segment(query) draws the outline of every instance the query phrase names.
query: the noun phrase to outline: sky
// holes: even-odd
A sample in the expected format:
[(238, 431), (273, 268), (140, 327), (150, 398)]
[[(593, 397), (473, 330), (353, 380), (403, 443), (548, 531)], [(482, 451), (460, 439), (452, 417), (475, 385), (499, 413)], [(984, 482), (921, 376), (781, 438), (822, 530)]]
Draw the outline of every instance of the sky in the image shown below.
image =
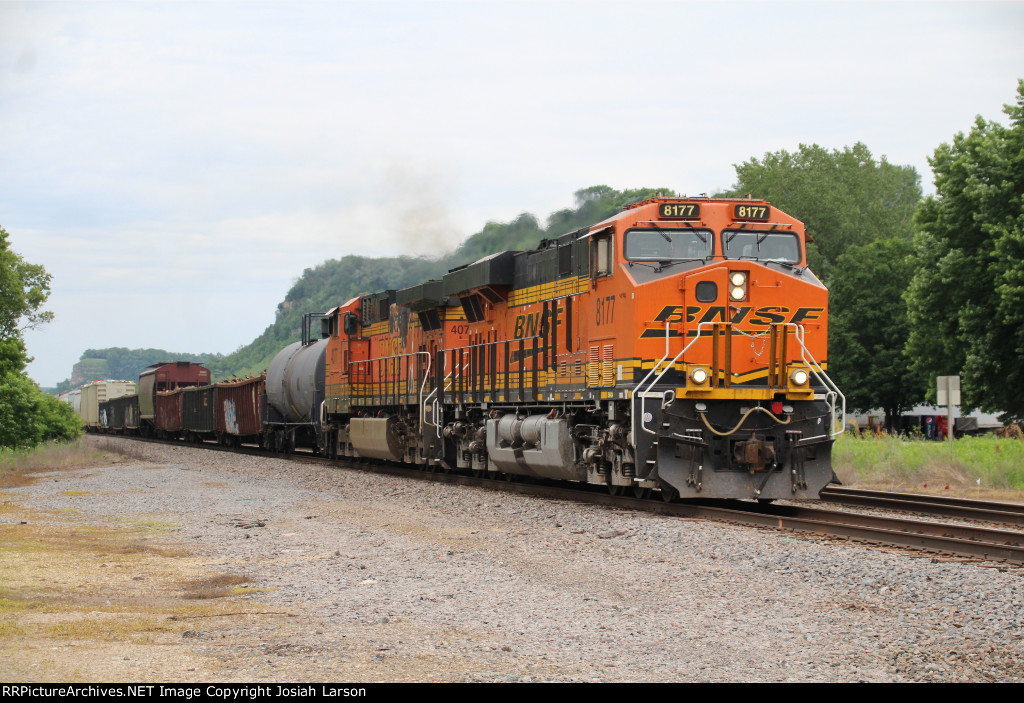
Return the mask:
[(926, 194), (934, 191), (928, 159), (938, 145), (971, 128), (976, 115), (1005, 123), (1002, 104), (1014, 102), (1018, 78), (1024, 77), (1024, 2), (566, 2), (388, 2), (0, 2), (0, 221), (17, 253), (51, 273), (50, 324), (26, 333), (32, 378), (46, 387), (66, 378), (85, 349), (117, 346), (226, 354), (250, 342), (272, 323), (277, 305), (305, 269), (344, 255), (433, 255), (452, 248), (490, 221), (508, 222), (525, 210), (540, 217), (574, 205), (573, 192), (598, 183), (616, 188), (667, 187), (684, 194), (712, 193), (735, 183), (735, 164), (805, 143), (836, 149), (863, 141), (876, 157), (917, 168)]

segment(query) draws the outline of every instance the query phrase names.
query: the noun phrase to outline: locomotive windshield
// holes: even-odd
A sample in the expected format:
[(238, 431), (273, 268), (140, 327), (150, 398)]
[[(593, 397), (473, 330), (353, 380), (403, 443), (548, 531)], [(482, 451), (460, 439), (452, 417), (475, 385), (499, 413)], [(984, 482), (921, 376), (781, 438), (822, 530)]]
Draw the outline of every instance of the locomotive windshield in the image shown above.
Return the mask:
[(801, 261), (800, 245), (797, 236), (791, 233), (779, 232), (766, 232), (726, 230), (722, 235), (724, 256), (729, 259), (750, 259), (765, 262), (776, 262), (795, 265)]
[(658, 228), (658, 229), (631, 230), (626, 233), (624, 254), (627, 261), (636, 261), (670, 262), (703, 260), (713, 256), (713, 233), (707, 230)]

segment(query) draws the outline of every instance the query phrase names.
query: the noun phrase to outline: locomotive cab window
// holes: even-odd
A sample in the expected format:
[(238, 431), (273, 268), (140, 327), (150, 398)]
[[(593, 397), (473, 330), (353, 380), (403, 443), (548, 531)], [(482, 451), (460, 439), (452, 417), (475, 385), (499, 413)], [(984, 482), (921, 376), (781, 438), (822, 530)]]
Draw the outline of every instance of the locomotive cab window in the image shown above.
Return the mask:
[(592, 256), (592, 273), (593, 277), (608, 276), (612, 275), (613, 259), (613, 239), (610, 230), (591, 236)]
[(660, 228), (631, 230), (626, 233), (625, 244), (625, 257), (628, 262), (656, 262), (662, 265), (686, 262), (703, 262), (713, 255), (713, 234), (710, 230)]
[(801, 261), (800, 241), (795, 234), (786, 232), (748, 231), (726, 230), (722, 234), (724, 256), (728, 259), (744, 259), (765, 262), (774, 262), (795, 265)]
[(359, 331), (359, 320), (356, 314), (352, 312), (346, 312), (344, 319), (344, 333), (349, 336), (356, 336)]

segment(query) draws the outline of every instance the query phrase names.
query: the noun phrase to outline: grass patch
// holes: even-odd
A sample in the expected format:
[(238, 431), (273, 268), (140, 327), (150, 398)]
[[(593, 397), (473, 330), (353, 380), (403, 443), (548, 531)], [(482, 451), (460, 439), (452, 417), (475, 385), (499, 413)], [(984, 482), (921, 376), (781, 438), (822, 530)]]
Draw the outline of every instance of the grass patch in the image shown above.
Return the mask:
[(25, 513), (29, 512), (24, 507), (13, 501), (6, 499), (14, 495), (0, 491), (0, 514), (7, 513), (16, 513), (20, 516)]
[(185, 583), (185, 597), (191, 599), (210, 599), (236, 595), (236, 587), (249, 581), (248, 577), (228, 574), (222, 574)]
[(155, 518), (131, 517), (126, 517), (122, 516), (115, 519), (126, 528), (134, 531), (151, 532), (166, 532), (177, 528), (179, 524), (175, 521)]
[(102, 452), (86, 444), (80, 439), (72, 442), (62, 443), (48, 443), (29, 450), (12, 450), (0, 447), (0, 471), (48, 471), (85, 465), (96, 465), (102, 457)]
[(148, 615), (136, 616), (107, 616), (90, 613), (81, 618), (75, 619), (63, 618), (59, 621), (38, 626), (37, 634), (50, 639), (63, 640), (94, 640), (112, 642), (139, 641), (140, 637), (144, 641), (149, 641), (149, 636), (156, 633), (173, 632), (176, 628), (168, 623), (166, 618)]
[[(68, 477), (79, 478), (81, 468), (112, 467), (118, 458), (94, 449), (101, 439), (87, 436), (88, 449), (78, 448), (77, 458), (55, 461), (53, 453), (5, 453), (0, 459), (0, 473), (6, 482), (0, 486), (0, 651), (7, 680), (47, 681), (158, 680), (170, 680), (188, 670), (196, 680), (217, 680), (223, 675), (220, 660), (196, 649), (194, 638), (212, 639), (225, 633), (232, 637), (238, 617), (263, 616), (260, 622), (271, 623), (285, 616), (256, 601), (253, 589), (238, 589), (250, 579), (241, 576), (217, 575), (218, 567), (210, 568), (208, 559), (165, 537), (168, 530), (177, 526), (173, 515), (137, 513), (113, 509), (99, 517), (90, 512), (46, 510), (29, 505), (33, 495), (14, 488), (41, 479), (47, 498), (67, 487), (54, 472), (69, 467)], [(63, 505), (85, 503), (62, 497)], [(68, 490), (62, 496), (87, 495)]]
[[(207, 618), (228, 614), (239, 608), (233, 599), (242, 594), (236, 588), (250, 580), (243, 576), (210, 573), (194, 555), (177, 547), (150, 543), (146, 538), (152, 531), (85, 524), (71, 525), (41, 521), (0, 525), (0, 651), (22, 663), (38, 660), (37, 653), (71, 645), (89, 652), (126, 652), (125, 647), (174, 645), (180, 641), (180, 636), (194, 618)], [(126, 661), (119, 653), (112, 661)], [(261, 607), (253, 603), (249, 607), (258, 612)], [(139, 516), (142, 525), (148, 516)]]
[(5, 468), (0, 468), (0, 488), (14, 488), (32, 485), (36, 482), (36, 477), (24, 469)]
[(1024, 491), (1024, 441), (987, 436), (981, 437), (966, 437), (951, 442), (908, 439), (884, 434), (880, 436), (857, 437), (843, 434), (836, 443), (833, 452), (833, 464), (837, 474), (844, 484), (881, 486), (894, 489), (921, 488), (926, 484), (939, 484), (959, 489), (1009, 491)]
[(26, 629), (19, 621), (0, 618), (0, 641), (23, 637), (28, 634)]
[(18, 613), (40, 608), (40, 604), (36, 601), (28, 601), (13, 599), (6, 593), (0, 592), (4, 594), (0, 596), (0, 616), (5, 616), (12, 613)]
[[(81, 438), (75, 441), (66, 443), (48, 443), (30, 450), (13, 450), (0, 447), (0, 489), (31, 485), (35, 483), (40, 473), (108, 465), (118, 460), (111, 455), (123, 455), (131, 452), (122, 449), (119, 445), (109, 440), (97, 446), (95, 442), (90, 442)], [(66, 495), (88, 495), (86, 492), (67, 492)]]

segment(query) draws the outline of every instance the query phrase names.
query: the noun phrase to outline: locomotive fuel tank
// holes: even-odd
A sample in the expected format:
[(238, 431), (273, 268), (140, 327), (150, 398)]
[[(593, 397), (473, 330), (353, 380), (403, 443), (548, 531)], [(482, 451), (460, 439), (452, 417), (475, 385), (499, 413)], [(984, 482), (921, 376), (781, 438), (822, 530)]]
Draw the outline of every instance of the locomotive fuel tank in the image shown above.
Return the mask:
[(552, 419), (544, 415), (532, 415), (524, 418), (511, 413), (496, 420), (488, 420), (486, 424), (487, 452), (496, 468), (506, 473), (556, 479), (586, 481), (586, 471), (576, 460), (575, 451), (569, 425), (563, 418)]
[(402, 461), (406, 451), (405, 444), (402, 439), (400, 423), (393, 417), (387, 418), (352, 418), (349, 430), (351, 443), (360, 456), (381, 459), (391, 461)]
[(318, 418), (319, 406), (324, 397), (325, 369), (327, 338), (305, 344), (297, 342), (286, 347), (273, 359), (267, 371), (266, 384), (267, 400), (287, 423), (309, 423)]

